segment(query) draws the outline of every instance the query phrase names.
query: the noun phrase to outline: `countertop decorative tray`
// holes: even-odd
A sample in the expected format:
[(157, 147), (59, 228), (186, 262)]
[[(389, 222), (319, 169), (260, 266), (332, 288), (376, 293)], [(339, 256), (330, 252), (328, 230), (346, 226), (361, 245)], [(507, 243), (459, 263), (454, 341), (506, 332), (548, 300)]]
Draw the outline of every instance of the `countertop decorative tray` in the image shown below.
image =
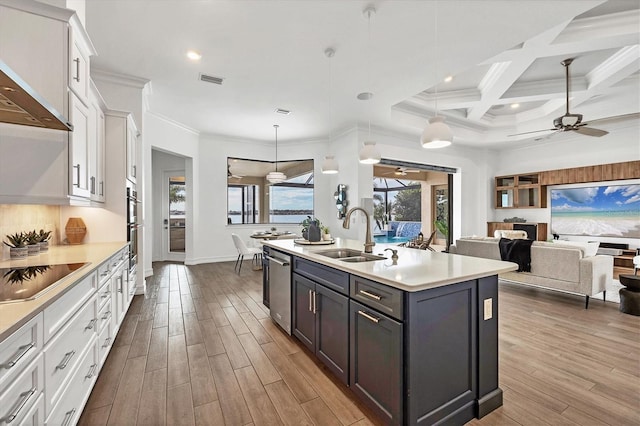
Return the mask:
[(325, 245), (332, 244), (336, 241), (334, 239), (328, 240), (322, 240), (314, 242), (308, 240), (302, 239), (295, 239), (294, 242), (295, 244), (304, 245)]

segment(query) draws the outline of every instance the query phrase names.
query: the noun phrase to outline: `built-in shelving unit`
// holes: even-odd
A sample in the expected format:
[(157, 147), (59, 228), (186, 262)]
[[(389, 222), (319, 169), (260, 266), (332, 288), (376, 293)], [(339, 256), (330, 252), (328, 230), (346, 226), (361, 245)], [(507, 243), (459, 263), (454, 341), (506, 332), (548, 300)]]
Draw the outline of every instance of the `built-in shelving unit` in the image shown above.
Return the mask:
[(529, 174), (499, 176), (495, 178), (495, 208), (499, 209), (510, 208), (542, 208), (546, 207), (546, 191), (542, 190), (540, 183), (540, 173), (531, 173)]

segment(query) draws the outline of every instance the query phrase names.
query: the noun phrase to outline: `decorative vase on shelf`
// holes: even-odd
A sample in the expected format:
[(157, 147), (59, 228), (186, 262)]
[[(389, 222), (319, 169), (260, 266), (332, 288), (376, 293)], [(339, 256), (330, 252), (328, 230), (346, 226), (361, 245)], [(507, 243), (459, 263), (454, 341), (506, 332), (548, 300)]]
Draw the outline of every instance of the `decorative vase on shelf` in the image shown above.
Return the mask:
[(76, 217), (70, 217), (67, 222), (65, 227), (65, 231), (69, 244), (81, 244), (87, 232), (85, 223), (83, 222), (82, 218)]

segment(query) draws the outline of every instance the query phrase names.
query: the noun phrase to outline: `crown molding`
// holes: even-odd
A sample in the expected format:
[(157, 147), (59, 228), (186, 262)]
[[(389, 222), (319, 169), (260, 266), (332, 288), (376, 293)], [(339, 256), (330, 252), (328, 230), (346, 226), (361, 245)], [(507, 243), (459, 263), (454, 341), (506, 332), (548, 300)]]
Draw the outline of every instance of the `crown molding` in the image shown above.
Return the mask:
[(165, 122), (177, 127), (183, 130), (194, 134), (200, 137), (201, 133), (199, 131), (161, 114), (147, 110), (145, 113)]
[(105, 70), (92, 66), (90, 72), (92, 77), (95, 81), (99, 81), (117, 84), (134, 88), (143, 89), (150, 81), (149, 79)]

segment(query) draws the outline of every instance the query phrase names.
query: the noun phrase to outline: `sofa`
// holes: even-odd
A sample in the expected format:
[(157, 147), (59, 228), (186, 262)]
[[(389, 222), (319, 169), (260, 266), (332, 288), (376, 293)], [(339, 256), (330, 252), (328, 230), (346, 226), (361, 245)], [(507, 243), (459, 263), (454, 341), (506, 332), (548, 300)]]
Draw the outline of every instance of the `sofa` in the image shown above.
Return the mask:
[[(585, 309), (588, 308), (589, 297), (605, 291), (608, 284), (613, 282), (613, 257), (605, 255), (595, 255), (597, 249), (587, 244), (563, 241), (550, 242), (534, 241), (531, 246), (531, 272), (508, 272), (499, 275), (500, 279), (572, 293), (580, 294), (586, 296)], [(482, 237), (470, 237), (457, 240), (455, 245), (451, 246), (450, 253), (469, 256), (501, 260), (499, 245), (500, 238)]]

